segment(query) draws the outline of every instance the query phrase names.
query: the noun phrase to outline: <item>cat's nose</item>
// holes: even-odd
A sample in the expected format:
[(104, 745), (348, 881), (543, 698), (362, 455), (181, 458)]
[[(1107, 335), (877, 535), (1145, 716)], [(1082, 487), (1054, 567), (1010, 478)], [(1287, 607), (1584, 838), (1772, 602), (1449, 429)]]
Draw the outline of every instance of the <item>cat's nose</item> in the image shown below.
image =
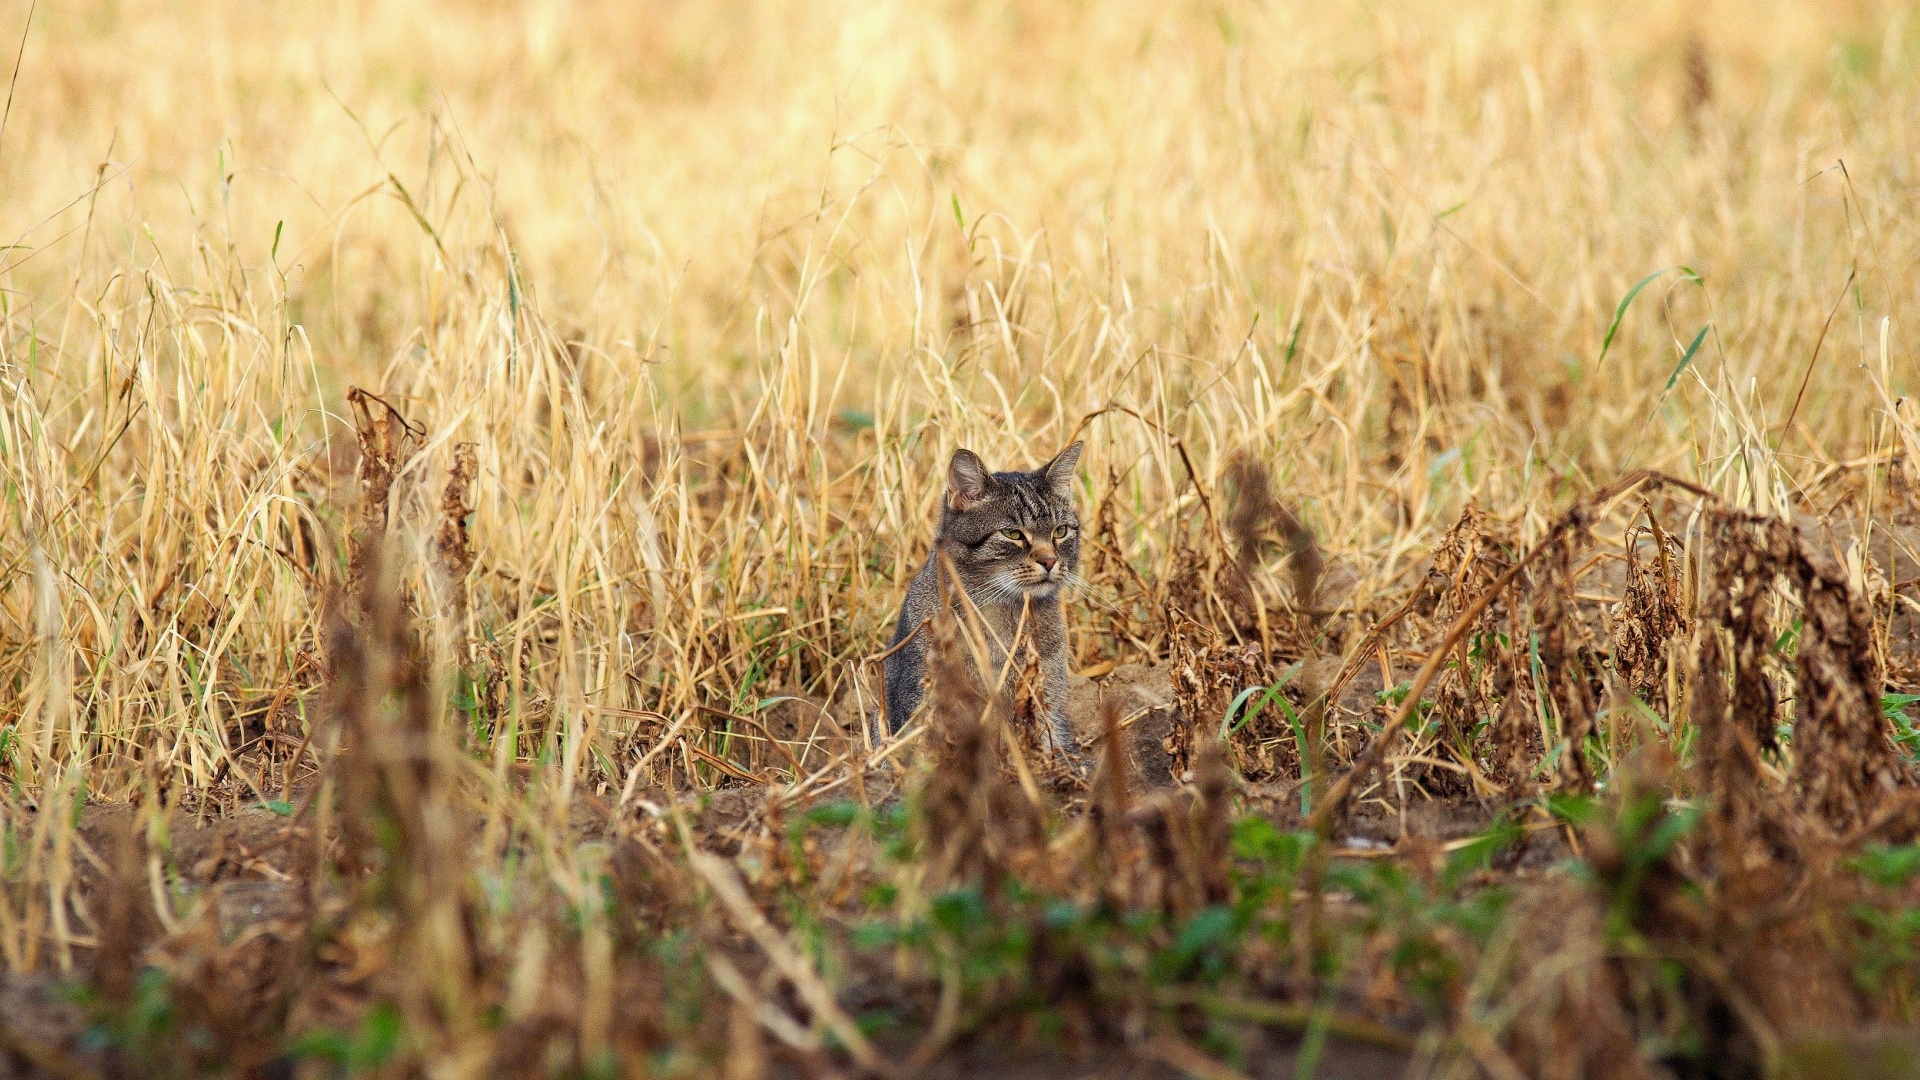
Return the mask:
[(1033, 556), (1034, 560), (1044, 571), (1051, 573), (1058, 562), (1057, 556), (1050, 552), (1035, 552)]

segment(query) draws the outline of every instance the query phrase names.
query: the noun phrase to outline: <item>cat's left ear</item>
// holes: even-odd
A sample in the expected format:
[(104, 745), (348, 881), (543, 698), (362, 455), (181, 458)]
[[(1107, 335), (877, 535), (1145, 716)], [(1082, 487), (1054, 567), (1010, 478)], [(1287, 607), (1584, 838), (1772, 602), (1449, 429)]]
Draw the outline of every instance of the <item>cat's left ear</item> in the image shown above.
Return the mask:
[(1054, 495), (1063, 500), (1071, 499), (1074, 486), (1074, 474), (1084, 446), (1084, 441), (1077, 441), (1059, 453), (1056, 457), (1040, 470)]

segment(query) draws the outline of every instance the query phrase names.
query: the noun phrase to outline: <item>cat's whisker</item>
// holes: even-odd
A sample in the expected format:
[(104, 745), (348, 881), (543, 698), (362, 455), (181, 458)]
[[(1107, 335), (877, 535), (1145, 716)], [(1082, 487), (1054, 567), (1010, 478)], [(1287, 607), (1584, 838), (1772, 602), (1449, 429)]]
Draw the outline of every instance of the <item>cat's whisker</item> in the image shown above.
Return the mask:
[(981, 599), (990, 603), (1014, 598), (1018, 594), (1020, 585), (1012, 579), (1003, 576), (990, 579), (983, 591)]
[(1061, 580), (1060, 584), (1067, 588), (1073, 589), (1107, 610), (1116, 613), (1122, 612), (1111, 592), (1075, 573), (1069, 571)]

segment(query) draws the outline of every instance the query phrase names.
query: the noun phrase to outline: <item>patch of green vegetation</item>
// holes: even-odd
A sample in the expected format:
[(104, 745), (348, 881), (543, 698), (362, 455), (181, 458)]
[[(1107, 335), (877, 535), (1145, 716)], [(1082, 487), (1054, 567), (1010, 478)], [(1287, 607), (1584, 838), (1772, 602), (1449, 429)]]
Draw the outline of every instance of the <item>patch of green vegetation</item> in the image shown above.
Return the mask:
[(297, 1060), (322, 1062), (329, 1075), (339, 1080), (370, 1074), (385, 1065), (401, 1045), (404, 1035), (404, 1024), (399, 1011), (386, 1003), (376, 1003), (367, 1009), (358, 1026), (353, 1031), (317, 1030), (296, 1038), (288, 1054)]

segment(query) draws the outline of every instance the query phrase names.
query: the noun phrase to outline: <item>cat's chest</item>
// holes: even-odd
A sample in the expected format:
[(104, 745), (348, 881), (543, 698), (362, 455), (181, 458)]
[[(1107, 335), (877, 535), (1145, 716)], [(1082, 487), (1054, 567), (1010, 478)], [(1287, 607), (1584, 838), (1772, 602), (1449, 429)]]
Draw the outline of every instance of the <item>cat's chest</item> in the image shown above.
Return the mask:
[(980, 614), (989, 632), (989, 644), (996, 660), (1003, 659), (1008, 649), (1018, 642), (1038, 650), (1043, 657), (1058, 646), (1064, 629), (1062, 615), (1057, 603), (1050, 600), (1019, 605), (1007, 604), (981, 608)]

